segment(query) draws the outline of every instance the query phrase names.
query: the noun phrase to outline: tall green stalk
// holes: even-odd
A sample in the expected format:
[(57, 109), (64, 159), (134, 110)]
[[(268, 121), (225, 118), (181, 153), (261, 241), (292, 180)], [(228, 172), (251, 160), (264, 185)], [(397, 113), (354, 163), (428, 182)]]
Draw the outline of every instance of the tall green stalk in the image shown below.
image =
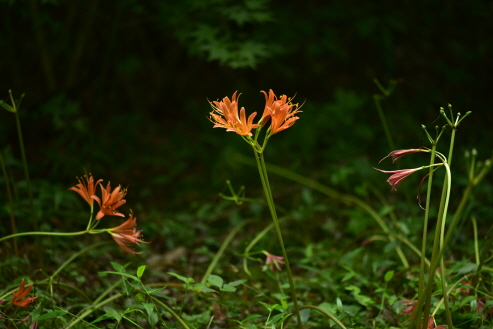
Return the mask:
[(373, 79), (375, 83), (382, 93), (382, 95), (374, 94), (373, 96), (374, 102), (378, 112), (382, 125), (384, 129), (388, 144), (391, 150), (395, 150), (395, 146), (393, 140), (392, 135), (389, 128), (383, 111), (381, 106), (380, 101), (386, 99), (392, 94), (395, 89), (397, 85), (397, 80), (390, 80), (388, 88), (384, 88), (377, 79)]
[(16, 123), (19, 141), (22, 159), (25, 177), (27, 185), (27, 189), (31, 214), (33, 221), (33, 226), (36, 231), (39, 225), (37, 218), (37, 215), (34, 208), (33, 196), (28, 167), (24, 146), (23, 139), (18, 110), (15, 113)]
[(301, 321), (301, 316), (299, 310), (297, 297), (293, 279), (290, 264), (284, 244), (282, 234), (279, 223), (275, 207), (273, 200), (272, 193), (269, 182), (263, 154), (264, 153), (260, 152), (254, 147), (254, 153), (261, 180), (265, 195), (273, 221), (281, 248), (285, 263), (286, 270), (290, 286), (291, 296), (293, 300), (294, 313), (295, 313), (297, 320), (297, 324), (299, 329), (304, 329)]
[[(282, 167), (271, 164), (266, 165), (266, 170), (279, 176), (284, 177), (304, 185), (330, 197), (346, 205), (355, 205), (370, 215), (381, 228), (383, 232), (387, 235), (390, 241), (394, 241), (396, 240), (393, 234), (381, 216), (367, 203), (355, 196), (341, 193), (321, 183), (291, 171)], [(404, 267), (409, 269), (409, 264), (400, 246), (396, 245), (396, 251)], [(254, 165), (253, 161), (249, 158), (238, 154), (234, 158), (235, 161), (249, 165)]]
[(36, 231), (38, 228), (38, 223), (36, 214), (34, 209), (34, 205), (32, 193), (32, 189), (30, 180), (29, 173), (25, 151), (24, 147), (22, 131), (20, 122), (19, 113), (18, 115), (20, 105), (25, 94), (22, 94), (18, 102), (16, 103), (12, 94), (12, 90), (9, 90), (9, 94), (12, 105), (9, 105), (2, 101), (0, 101), (0, 106), (9, 111), (15, 114), (17, 132), (18, 136), (23, 166), (25, 178), (26, 179), (27, 189), (32, 220), (33, 220), (33, 226)]
[[(421, 317), (421, 311), (423, 304), (424, 283), (425, 263), (426, 247), (427, 235), (427, 231), (429, 216), (430, 203), (431, 195), (431, 191), (434, 169), (433, 165), (435, 161), (436, 147), (436, 143), (433, 143), (432, 146), (430, 158), (430, 164), (428, 182), (428, 186), (427, 190), (425, 212), (423, 226), (421, 256), (419, 280), (418, 291), (418, 302), (416, 308), (415, 315), (412, 320), (410, 324), (411, 329), (414, 325), (418, 329), (420, 329), (421, 323), (420, 321)], [(425, 320), (428, 321), (428, 317), (425, 313)]]
[[(14, 211), (13, 201), (12, 194), (10, 188), (10, 184), (8, 176), (3, 158), (1, 151), (0, 154), (0, 166), (1, 166), (5, 181), (8, 200), (9, 204), (9, 208), (11, 225), (12, 234), (16, 234), (16, 225)], [(18, 248), (17, 239), (14, 238), (13, 242), (15, 255), (17, 256), (19, 255)]]

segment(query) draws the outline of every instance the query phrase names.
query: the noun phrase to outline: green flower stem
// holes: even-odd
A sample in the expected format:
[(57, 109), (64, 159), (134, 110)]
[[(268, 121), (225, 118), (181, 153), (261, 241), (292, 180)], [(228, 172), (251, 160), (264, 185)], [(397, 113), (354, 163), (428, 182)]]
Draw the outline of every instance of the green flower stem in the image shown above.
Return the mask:
[(388, 127), (386, 119), (381, 106), (380, 101), (390, 96), (394, 89), (396, 85), (395, 81), (391, 80), (388, 91), (381, 86), (379, 82), (375, 78), (375, 82), (381, 91), (382, 91), (383, 95), (374, 94), (373, 96), (374, 102), (378, 112), (382, 125), (384, 129), (387, 140), (391, 150), (395, 150), (394, 142), (393, 141), (392, 136)]
[[(473, 281), (477, 275), (481, 272), (484, 266), (484, 264), (487, 259), (488, 254), (490, 251), (493, 244), (493, 234), (492, 236), (493, 229), (493, 225), (489, 230), (485, 236), (486, 242), (484, 246), (480, 257), (480, 261), (476, 270), (476, 271), (471, 279), (471, 281)], [(480, 280), (478, 280), (476, 288), (479, 286)]]
[(124, 282), (124, 279), (122, 278), (114, 283), (101, 294), (97, 299), (93, 301), (93, 304), (97, 304), (98, 303), (112, 291), (114, 290)]
[(335, 316), (323, 309), (319, 307), (311, 305), (304, 305), (300, 307), (300, 311), (302, 309), (312, 309), (316, 310), (321, 313), (325, 315), (335, 322), (337, 325), (343, 329), (347, 329), (346, 328)]
[[(388, 236), (390, 241), (395, 241), (395, 239), (392, 235), (388, 227), (383, 220), (373, 208), (362, 200), (354, 196), (347, 194), (343, 194), (316, 181), (305, 177), (294, 172), (279, 166), (269, 164), (267, 170), (273, 173), (304, 185), (341, 202), (347, 205), (355, 204), (371, 216)], [(396, 251), (405, 268), (409, 268), (409, 264), (400, 246), (396, 246)], [(253, 164), (251, 160), (240, 155), (235, 156), (236, 161), (250, 165)]]
[(35, 211), (32, 193), (32, 189), (30, 180), (29, 173), (25, 152), (23, 140), (21, 127), (18, 112), (18, 107), (15, 113), (16, 123), (19, 141), (22, 159), (27, 186), (31, 215), (33, 219), (33, 222), (35, 230), (38, 229), (38, 223), (37, 216)]
[[(12, 234), (16, 234), (16, 225), (14, 211), (13, 201), (12, 194), (10, 188), (10, 184), (8, 175), (6, 169), (2, 154), (0, 153), (0, 163), (5, 181), (7, 194), (9, 205), (10, 218), (11, 224)], [(18, 256), (19, 254), (18, 249), (17, 238), (16, 240), (15, 237), (13, 242), (15, 255)]]
[[(256, 243), (262, 239), (264, 235), (274, 227), (274, 223), (271, 223), (260, 232), (255, 237), (247, 246), (244, 253), (246, 255), (248, 255), (250, 251)], [(248, 269), (247, 263), (247, 259), (246, 256), (243, 260), (243, 265), (245, 273), (247, 273), (251, 277), (251, 273)], [(282, 221), (282, 220), (283, 219), (279, 220)]]
[(474, 242), (475, 258), (477, 266), (479, 267), (480, 261), (480, 257), (478, 239), (478, 233), (477, 222), (475, 218), (473, 217), (471, 218), (473, 226)]
[(50, 277), (54, 277), (58, 275), (64, 268), (78, 257), (83, 254), (93, 249), (101, 246), (110, 243), (109, 241), (101, 241), (93, 244), (87, 247), (86, 247), (74, 254), (61, 265)]
[(66, 326), (65, 329), (68, 329), (72, 327), (79, 322), (92, 313), (96, 310), (109, 303), (116, 299), (121, 298), (119, 297), (125, 296), (121, 293), (118, 293), (101, 302), (94, 304), (90, 307), (73, 321)]
[(285, 247), (283, 241), (282, 235), (273, 200), (272, 194), (268, 180), (267, 171), (262, 153), (258, 152), (254, 147), (254, 154), (259, 172), (262, 184), (267, 201), (269, 207), (276, 231), (277, 235), (282, 251), (285, 263), (286, 270), (290, 286), (291, 294), (293, 300), (294, 312), (296, 316), (297, 320), (297, 324), (299, 329), (304, 329), (301, 320), (301, 316), (299, 312), (298, 302), (291, 270), (289, 261)]
[[(463, 212), (471, 194), (473, 189), (484, 177), (491, 167), (491, 162), (489, 162), (489, 166), (485, 166), (481, 172), (475, 177), (473, 171), (470, 176), (468, 184), (466, 188), (460, 201), (456, 211), (452, 219), (451, 223), (445, 236), (444, 245), (448, 246), (456, 227), (460, 220)], [(441, 250), (440, 257), (442, 257), (444, 250)]]
[(216, 254), (211, 262), (202, 278), (201, 283), (205, 284), (207, 281), (207, 279), (214, 269), (217, 264), (219, 260), (222, 256), (227, 247), (236, 235), (243, 227), (244, 226), (249, 223), (253, 221), (251, 220), (246, 220), (239, 223), (228, 235), (222, 244), (220, 248)]
[(96, 310), (94, 307), (94, 305), (99, 304), (101, 300), (105, 297), (112, 291), (122, 283), (124, 282), (124, 279), (120, 279), (120, 280), (116, 282), (113, 284), (101, 294), (98, 298), (93, 301), (92, 300), (92, 305), (90, 305), (83, 309), (78, 313), (78, 315), (84, 313), (89, 310), (92, 309), (92, 311), (91, 312)]
[[(57, 287), (62, 287), (73, 290), (73, 291), (78, 293), (80, 295), (90, 303), (92, 302), (92, 299), (88, 296), (83, 291), (76, 287), (62, 282), (58, 282), (57, 285)], [(50, 290), (52, 284), (49, 279), (47, 279), (45, 280), (36, 282), (35, 285), (38, 286), (46, 285), (50, 287)], [(52, 296), (53, 298), (53, 293)]]
[[(401, 241), (408, 246), (411, 250), (415, 252), (417, 256), (421, 258), (421, 251), (408, 239), (404, 235), (391, 233), (390, 232), (391, 236), (392, 236)], [(426, 265), (429, 267), (430, 265), (430, 263), (428, 259), (424, 256), (424, 260)]]
[(167, 305), (156, 298), (152, 296), (149, 295), (149, 296), (153, 301), (154, 302), (158, 304), (162, 307), (168, 312), (181, 324), (183, 328), (188, 329), (190, 329), (181, 317), (177, 314), (169, 307)]
[(431, 261), (430, 273), (428, 279), (425, 290), (425, 301), (423, 326), (427, 326), (429, 313), (431, 306), (431, 298), (433, 281), (432, 278), (439, 265), (441, 270), (440, 273), (441, 277), (442, 291), (444, 295), (444, 303), (447, 320), (448, 328), (453, 329), (452, 320), (449, 305), (448, 296), (446, 288), (446, 273), (443, 259), (444, 241), (444, 235), (446, 218), (450, 196), (451, 182), (450, 161), (452, 157), (455, 139), (456, 130), (453, 126), (451, 137), (451, 140), (449, 149), (448, 160), (443, 158), (443, 155), (439, 155), (442, 160), (446, 169), (446, 174), (443, 185), (439, 209), (434, 240)]
[[(415, 326), (416, 329), (420, 329), (421, 325), (421, 321), (423, 303), (424, 285), (424, 281), (425, 263), (424, 259), (426, 254), (427, 231), (429, 215), (431, 192), (432, 182), (434, 170), (433, 164), (434, 166), (436, 147), (436, 143), (433, 143), (431, 151), (430, 164), (429, 172), (427, 194), (426, 199), (426, 207), (423, 226), (422, 244), (421, 253), (420, 272), (419, 276), (418, 297), (418, 302), (416, 307), (416, 311), (414, 316), (410, 322), (410, 328)], [(428, 315), (424, 313), (424, 320), (428, 321)]]
[[(440, 261), (440, 265), (441, 271), (440, 270), (441, 277), (443, 297), (448, 327), (449, 328), (453, 329), (453, 325), (452, 320), (451, 313), (449, 305), (449, 292), (446, 288), (446, 272), (444, 264), (443, 253), (439, 253), (443, 256), (437, 256)], [(443, 208), (443, 212), (442, 223), (440, 231), (440, 251), (444, 249), (444, 236), (446, 219), (450, 197), (451, 183), (451, 174), (449, 165), (446, 162), (444, 165), (446, 169), (447, 173), (446, 178), (448, 179), (447, 186), (447, 194), (445, 204)]]
[[(35, 235), (57, 236), (74, 236), (86, 234), (88, 233), (95, 234), (97, 234), (91, 231), (81, 231), (79, 232), (64, 233), (62, 232), (26, 232), (13, 234), (2, 238), (0, 238), (0, 242), (6, 240), (13, 238), (22, 236)], [(97, 232), (100, 233), (102, 232)]]
[(90, 217), (88, 224), (86, 228), (86, 230), (90, 230), (91, 228), (91, 226), (93, 218), (93, 208), (94, 208), (93, 204), (91, 204), (91, 208)]

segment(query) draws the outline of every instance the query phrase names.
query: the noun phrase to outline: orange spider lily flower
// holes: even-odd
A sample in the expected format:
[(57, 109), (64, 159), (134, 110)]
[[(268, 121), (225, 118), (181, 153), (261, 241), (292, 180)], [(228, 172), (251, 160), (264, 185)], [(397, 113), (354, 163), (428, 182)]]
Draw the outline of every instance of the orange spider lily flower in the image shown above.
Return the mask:
[(125, 217), (123, 214), (116, 211), (117, 208), (126, 203), (126, 200), (123, 199), (127, 193), (125, 189), (121, 189), (120, 185), (111, 192), (110, 182), (108, 182), (106, 189), (100, 184), (102, 192), (102, 197), (101, 199), (95, 195), (91, 196), (94, 200), (96, 200), (100, 207), (100, 209), (96, 216), (97, 221), (106, 215), (109, 215)]
[(386, 173), (390, 173), (394, 174), (390, 176), (387, 181), (389, 184), (393, 186), (391, 190), (396, 191), (396, 188), (402, 181), (413, 173), (417, 171), (422, 169), (423, 168), (418, 168), (408, 169), (389, 171), (381, 170), (377, 168), (373, 168), (375, 169), (382, 172)]
[(388, 157), (392, 157), (392, 162), (393, 164), (396, 160), (405, 155), (420, 152), (427, 152), (427, 150), (419, 149), (405, 149), (403, 150), (396, 150), (391, 152), (385, 157), (379, 161), (379, 163), (381, 162)]
[(25, 280), (23, 278), (22, 280), (19, 287), (19, 288), (16, 292), (12, 292), (14, 295), (11, 302), (14, 305), (21, 307), (27, 307), (31, 305), (38, 297), (26, 297), (30, 292), (32, 290), (33, 286), (32, 284), (27, 287), (26, 289), (24, 288), (25, 284)]
[(265, 91), (261, 91), (265, 96), (266, 102), (263, 115), (261, 120), (263, 126), (270, 117), (271, 121), (270, 134), (271, 135), (275, 134), (292, 126), (299, 118), (293, 115), (300, 112), (298, 105), (292, 104), (286, 95), (283, 95), (279, 100), (272, 90), (269, 90), (269, 96)]
[(139, 254), (142, 252), (136, 252), (130, 248), (133, 245), (139, 245), (140, 242), (145, 243), (149, 243), (140, 239), (142, 230), (141, 232), (135, 228), (136, 224), (136, 219), (133, 215), (132, 209), (129, 219), (122, 224), (110, 230), (110, 233), (117, 244), (120, 246), (122, 250), (133, 255)]
[(99, 181), (94, 182), (94, 179), (91, 173), (87, 174), (87, 171), (85, 174), (82, 178), (77, 177), (79, 184), (78, 184), (74, 187), (68, 189), (77, 192), (92, 208), (94, 200), (92, 197), (95, 193), (97, 183), (98, 184), (103, 180), (101, 179), (97, 180)]
[(213, 109), (211, 113), (210, 121), (214, 123), (213, 128), (219, 127), (224, 128), (229, 132), (235, 132), (240, 135), (245, 136), (252, 136), (251, 130), (260, 126), (257, 124), (253, 124), (253, 120), (257, 113), (255, 112), (250, 115), (247, 120), (245, 110), (242, 106), (239, 116), (238, 114), (238, 99), (241, 94), (237, 96), (237, 91), (232, 96), (231, 100), (226, 96), (221, 102), (215, 101), (210, 103)]
[[(263, 252), (266, 256), (266, 260), (265, 264), (267, 265), (270, 264), (269, 268), (273, 273), (275, 270), (276, 267), (278, 269), (276, 270), (282, 271), (280, 264), (285, 264), (284, 260), (284, 257), (271, 254), (265, 251)], [(275, 265), (275, 269), (274, 267)]]

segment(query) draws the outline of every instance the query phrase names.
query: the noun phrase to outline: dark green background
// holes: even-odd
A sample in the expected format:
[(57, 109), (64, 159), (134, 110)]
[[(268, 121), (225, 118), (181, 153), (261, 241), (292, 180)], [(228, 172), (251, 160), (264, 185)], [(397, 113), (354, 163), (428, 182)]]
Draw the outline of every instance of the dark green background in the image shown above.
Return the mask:
[[(18, 96), (26, 92), (20, 111), (32, 180), (65, 188), (75, 184), (75, 178), (86, 168), (99, 178), (128, 186), (133, 203), (169, 210), (215, 199), (229, 177), (235, 185), (246, 184), (257, 187), (255, 169), (229, 161), (237, 154), (250, 155), (249, 147), (235, 134), (213, 128), (207, 117), (211, 110), (207, 101), (229, 96), (238, 89), (243, 94), (239, 103), (250, 112), (263, 110), (263, 97), (258, 91), (272, 89), (279, 94), (297, 95), (295, 100), (306, 103), (296, 125), (272, 138), (266, 154), (267, 160), (352, 193), (362, 182), (373, 182), (387, 190), (386, 176), (371, 169), (390, 151), (371, 95), (379, 92), (372, 80), (376, 77), (386, 86), (391, 78), (399, 82), (396, 92), (382, 104), (398, 149), (430, 146), (421, 134), (420, 123), (431, 127), (445, 123), (439, 117), (439, 107), (452, 103), (456, 112), (474, 111), (459, 129), (456, 151), (459, 159), (465, 149), (478, 148), (480, 160), (489, 157), (493, 146), (491, 127), (493, 120), (492, 63), (493, 1), (487, 1), (293, 1), (233, 0), (141, 1), (0, 1), (0, 97), (7, 102), (9, 88)], [(20, 182), (23, 178), (13, 115), (4, 110), (0, 115), (0, 136), (11, 173)], [(426, 156), (401, 164), (427, 164)], [(381, 165), (384, 169), (396, 169), (389, 162)], [(445, 138), (441, 150), (447, 153), (448, 146)]]

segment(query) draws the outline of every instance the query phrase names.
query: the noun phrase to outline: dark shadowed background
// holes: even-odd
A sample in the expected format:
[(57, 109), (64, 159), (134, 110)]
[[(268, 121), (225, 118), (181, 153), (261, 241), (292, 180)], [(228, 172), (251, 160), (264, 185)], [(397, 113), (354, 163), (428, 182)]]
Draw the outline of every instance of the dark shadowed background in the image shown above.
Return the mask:
[[(2, 0), (0, 4), (0, 98), (8, 102), (8, 90), (12, 88), (15, 98), (25, 93), (20, 113), (31, 177), (35, 183), (37, 200), (46, 198), (59, 205), (51, 186), (64, 189), (74, 185), (85, 168), (99, 178), (129, 186), (129, 195), (142, 211), (150, 208), (171, 211), (197, 203), (214, 201), (228, 178), (237, 186), (250, 183), (250, 191), (259, 187), (255, 169), (235, 161), (237, 154), (250, 156), (251, 150), (237, 135), (213, 128), (207, 117), (211, 110), (207, 101), (230, 96), (237, 90), (242, 93), (240, 104), (250, 113), (263, 111), (264, 97), (259, 91), (272, 89), (278, 94), (296, 95), (296, 102), (306, 102), (298, 122), (291, 128), (273, 137), (266, 152), (267, 160), (351, 193), (363, 184), (375, 184), (387, 192), (386, 176), (371, 169), (390, 151), (372, 96), (380, 92), (373, 81), (376, 77), (386, 87), (392, 78), (399, 82), (396, 90), (382, 105), (397, 148), (415, 148), (429, 145), (421, 132), (420, 124), (426, 124), (433, 133), (433, 126), (445, 124), (439, 116), (439, 108), (451, 103), (455, 112), (474, 111), (459, 129), (456, 145), (457, 168), (463, 170), (462, 154), (467, 149), (478, 148), (480, 160), (490, 157), (493, 146), (491, 127), (493, 120), (492, 63), (493, 1), (375, 1), (371, 2), (351, 1), (206, 0), (162, 1), (111, 0), (29, 1)], [(14, 180), (23, 180), (14, 116), (3, 109), (0, 113), (0, 145)], [(401, 167), (429, 161), (425, 156), (403, 161)], [(448, 138), (443, 139), (442, 152), (448, 152)], [(395, 169), (389, 162), (380, 167)], [(1, 218), (9, 218), (5, 210)]]

